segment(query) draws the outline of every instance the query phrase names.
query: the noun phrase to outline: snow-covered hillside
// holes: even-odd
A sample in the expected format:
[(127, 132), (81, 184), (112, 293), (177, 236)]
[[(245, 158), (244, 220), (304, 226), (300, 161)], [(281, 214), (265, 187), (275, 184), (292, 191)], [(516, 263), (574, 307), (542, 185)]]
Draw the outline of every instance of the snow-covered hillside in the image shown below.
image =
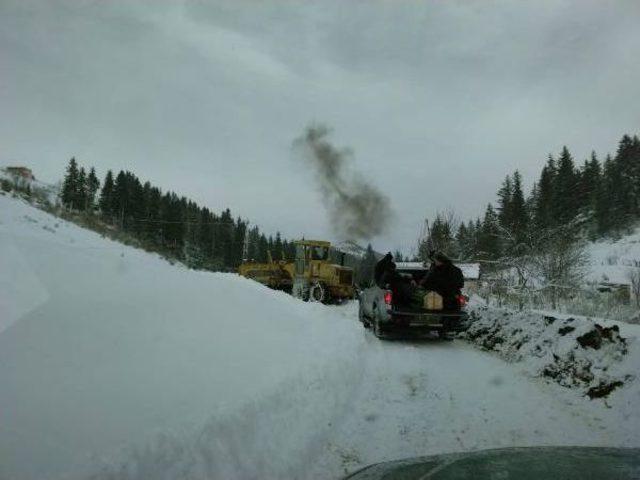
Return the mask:
[(54, 206), (58, 202), (59, 186), (46, 183), (34, 178), (24, 178), (18, 175), (9, 172), (6, 167), (0, 167), (0, 180), (6, 180), (15, 188), (19, 190), (28, 187), (34, 197), (41, 201), (45, 201)]
[[(154, 255), (125, 247), (51, 216), (9, 197), (0, 195), (0, 399), (2, 422), (0, 437), (0, 467), (12, 478), (52, 478), (105, 458), (127, 444), (143, 445), (159, 432), (180, 432), (204, 424), (211, 415), (222, 417), (248, 407), (258, 399), (270, 398), (295, 413), (296, 406), (277, 396), (283, 389), (294, 392), (300, 382), (307, 388), (315, 378), (326, 374), (326, 363), (350, 354), (348, 346), (355, 333), (343, 316), (323, 306), (303, 304), (236, 275), (201, 273), (175, 267)], [(251, 426), (247, 432), (227, 432), (240, 437), (228, 439), (231, 456), (243, 454), (242, 435), (251, 436)], [(303, 443), (292, 437), (286, 447), (297, 456)], [(265, 452), (273, 447), (264, 441)]]
[(602, 281), (616, 283), (629, 283), (629, 271), (633, 268), (640, 268), (640, 227), (635, 232), (616, 241), (610, 240), (604, 240), (588, 244), (587, 253), (589, 255), (590, 265), (588, 278), (593, 281), (600, 282)]
[[(340, 308), (305, 303), (232, 274), (197, 272), (171, 265), (155, 255), (124, 246), (42, 212), (8, 195), (0, 195), (0, 479), (205, 479), (334, 478), (371, 463), (411, 456), (514, 445), (640, 445), (639, 415), (635, 402), (627, 402), (628, 385), (615, 390), (607, 401), (590, 400), (580, 391), (530, 377), (522, 368), (464, 342), (400, 341), (383, 343), (359, 325), (354, 303)], [(636, 342), (623, 330), (631, 349)]]

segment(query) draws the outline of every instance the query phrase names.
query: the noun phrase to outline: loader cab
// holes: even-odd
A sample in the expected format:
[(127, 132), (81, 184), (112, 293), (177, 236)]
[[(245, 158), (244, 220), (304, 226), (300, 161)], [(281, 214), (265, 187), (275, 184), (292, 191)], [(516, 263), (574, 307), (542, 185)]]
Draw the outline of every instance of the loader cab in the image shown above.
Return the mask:
[(303, 275), (309, 272), (310, 266), (315, 262), (326, 262), (329, 260), (330, 248), (330, 242), (318, 241), (303, 240), (296, 242), (295, 271), (296, 275)]
[(329, 262), (330, 248), (330, 242), (323, 241), (301, 240), (295, 243), (296, 252), (295, 259), (293, 290), (294, 296), (301, 298), (306, 298), (313, 278), (320, 276), (321, 264)]

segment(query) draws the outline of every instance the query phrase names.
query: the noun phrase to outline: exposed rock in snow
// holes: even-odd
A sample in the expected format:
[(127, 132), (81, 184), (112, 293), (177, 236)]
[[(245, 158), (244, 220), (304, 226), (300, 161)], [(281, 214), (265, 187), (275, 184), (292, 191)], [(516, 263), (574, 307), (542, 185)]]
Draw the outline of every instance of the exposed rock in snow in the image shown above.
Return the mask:
[(494, 351), (507, 360), (513, 362), (522, 362), (532, 375), (548, 378), (565, 387), (578, 388), (591, 398), (607, 397), (612, 391), (636, 379), (633, 365), (638, 365), (638, 352), (634, 345), (630, 356), (630, 343), (635, 342), (635, 338), (624, 338), (620, 333), (620, 328), (617, 324), (607, 327), (583, 317), (559, 317), (538, 313), (513, 311), (481, 307), (472, 309), (470, 327), (462, 336), (485, 349)]

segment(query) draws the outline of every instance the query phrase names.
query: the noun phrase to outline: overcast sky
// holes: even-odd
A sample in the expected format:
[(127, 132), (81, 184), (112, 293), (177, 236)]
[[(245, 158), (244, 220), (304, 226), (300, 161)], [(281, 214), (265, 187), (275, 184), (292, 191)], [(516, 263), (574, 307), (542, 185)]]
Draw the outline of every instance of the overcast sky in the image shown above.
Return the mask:
[(295, 160), (290, 145), (312, 121), (331, 126), (334, 143), (353, 149), (353, 167), (390, 197), (395, 214), (389, 233), (371, 241), (378, 250), (413, 247), (424, 217), (452, 207), (464, 218), (481, 214), (505, 174), (519, 168), (529, 186), (548, 156), (566, 144), (580, 162), (594, 149), (599, 153), (613, 152), (622, 134), (640, 132), (640, 1), (446, 1), (430, 2), (170, 1), (52, 1), (0, 0), (0, 164), (27, 164), (42, 180), (58, 181), (71, 155), (87, 166), (94, 165), (102, 178), (107, 169), (128, 169), (162, 187), (183, 194), (215, 210), (226, 207), (273, 233), (278, 229), (289, 237), (335, 238), (308, 165)]

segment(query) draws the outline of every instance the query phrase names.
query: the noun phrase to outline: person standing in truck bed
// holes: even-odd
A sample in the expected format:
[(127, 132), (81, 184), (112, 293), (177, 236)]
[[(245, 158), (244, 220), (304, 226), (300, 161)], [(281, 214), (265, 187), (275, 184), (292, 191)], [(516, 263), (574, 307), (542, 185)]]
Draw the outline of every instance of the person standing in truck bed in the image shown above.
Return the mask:
[(434, 255), (432, 264), (430, 269), (420, 283), (421, 287), (428, 291), (434, 291), (443, 297), (444, 310), (457, 310), (459, 307), (457, 296), (461, 294), (461, 290), (464, 285), (464, 278), (461, 270), (453, 264), (451, 260), (442, 252), (439, 252)]
[(389, 252), (375, 265), (374, 276), (374, 280), (376, 284), (382, 287), (382, 283), (385, 276), (389, 271), (393, 262), (393, 255)]

